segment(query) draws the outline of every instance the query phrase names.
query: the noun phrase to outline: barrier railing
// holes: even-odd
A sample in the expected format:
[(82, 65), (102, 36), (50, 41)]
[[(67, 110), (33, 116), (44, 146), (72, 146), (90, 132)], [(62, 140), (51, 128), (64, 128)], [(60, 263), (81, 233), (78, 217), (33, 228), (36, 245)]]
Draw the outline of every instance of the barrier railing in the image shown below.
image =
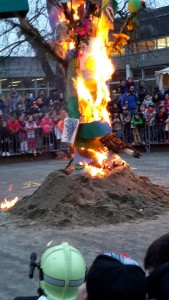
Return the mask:
[[(6, 156), (27, 153), (45, 152), (58, 151), (62, 149), (68, 149), (69, 147), (68, 143), (63, 143), (56, 137), (54, 129), (48, 134), (43, 134), (40, 128), (35, 129), (35, 136), (30, 136), (26, 138), (19, 134), (14, 134), (4, 141), (0, 141), (0, 152), (2, 156)], [(169, 144), (169, 131), (165, 131), (165, 126), (159, 125), (150, 126), (146, 124), (136, 130), (124, 126), (121, 133), (121, 136), (124, 141), (133, 146), (143, 145), (148, 153), (150, 153), (152, 144)]]

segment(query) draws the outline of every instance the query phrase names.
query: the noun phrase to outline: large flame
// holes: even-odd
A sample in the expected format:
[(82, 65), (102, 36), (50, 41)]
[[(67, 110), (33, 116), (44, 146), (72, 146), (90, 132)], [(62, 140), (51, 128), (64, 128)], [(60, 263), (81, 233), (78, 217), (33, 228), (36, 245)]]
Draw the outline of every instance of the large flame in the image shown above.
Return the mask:
[(86, 122), (90, 122), (94, 120), (98, 121), (104, 121), (109, 122), (109, 115), (107, 111), (107, 102), (110, 101), (108, 82), (110, 78), (114, 71), (114, 67), (111, 60), (108, 56), (106, 47), (107, 43), (108, 31), (109, 30), (107, 26), (103, 14), (98, 23), (96, 37), (91, 40), (91, 51), (89, 55), (86, 59), (88, 63), (88, 68), (90, 69), (91, 77), (93, 78), (92, 83), (84, 79), (82, 75), (77, 78), (77, 88), (79, 103), (79, 109), (84, 118), (83, 121)]
[(18, 201), (19, 200), (18, 197), (15, 197), (15, 198), (11, 200), (7, 200), (6, 197), (4, 201), (0, 203), (0, 210), (3, 211), (8, 210), (15, 206), (15, 205)]

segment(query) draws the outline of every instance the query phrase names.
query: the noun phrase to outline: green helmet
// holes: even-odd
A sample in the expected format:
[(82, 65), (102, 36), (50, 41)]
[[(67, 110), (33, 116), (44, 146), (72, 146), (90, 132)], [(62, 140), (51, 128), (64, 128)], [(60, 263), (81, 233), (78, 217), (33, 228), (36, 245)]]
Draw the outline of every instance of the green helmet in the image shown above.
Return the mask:
[(42, 255), (40, 263), (40, 287), (45, 296), (50, 300), (74, 300), (76, 297), (77, 290), (80, 285), (85, 281), (86, 269), (86, 265), (83, 257), (79, 251), (73, 247), (64, 242), (56, 246), (50, 248)]

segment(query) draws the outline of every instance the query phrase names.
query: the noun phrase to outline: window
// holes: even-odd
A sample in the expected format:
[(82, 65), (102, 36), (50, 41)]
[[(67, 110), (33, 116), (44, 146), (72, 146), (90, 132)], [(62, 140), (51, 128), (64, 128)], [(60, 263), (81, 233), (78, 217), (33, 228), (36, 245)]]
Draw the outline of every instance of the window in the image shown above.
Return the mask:
[(156, 40), (154, 39), (155, 40), (140, 41), (138, 44), (138, 50), (141, 52), (151, 51), (156, 49)]
[(142, 77), (142, 69), (141, 68), (139, 69), (133, 69), (133, 76), (134, 80), (140, 80)]
[(166, 46), (169, 47), (169, 37), (166, 37)]
[(167, 44), (166, 46), (166, 38), (161, 38), (157, 39), (157, 45), (158, 49), (166, 48)]

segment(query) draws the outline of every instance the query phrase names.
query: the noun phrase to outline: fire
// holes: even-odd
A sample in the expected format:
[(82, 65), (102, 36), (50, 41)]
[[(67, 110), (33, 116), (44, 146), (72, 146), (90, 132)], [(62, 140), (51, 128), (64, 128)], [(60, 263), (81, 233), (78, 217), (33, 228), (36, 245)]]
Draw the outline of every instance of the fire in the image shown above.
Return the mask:
[(77, 87), (78, 96), (79, 102), (79, 109), (81, 113), (84, 117), (83, 122), (104, 121), (110, 123), (109, 119), (109, 115), (107, 109), (107, 102), (110, 101), (109, 90), (107, 83), (113, 73), (115, 69), (110, 59), (107, 54), (107, 47), (108, 25), (107, 27), (103, 15), (98, 23), (97, 28), (97, 32), (96, 37), (91, 39), (91, 51), (86, 61), (87, 67), (90, 71), (90, 76), (94, 79), (91, 87), (91, 82), (89, 82), (84, 80), (82, 75), (78, 76), (76, 83)]
[(91, 165), (86, 165), (85, 168), (88, 172), (93, 177), (100, 175), (105, 175), (105, 173), (102, 168), (98, 168), (90, 166)]
[(85, 168), (88, 173), (93, 177), (98, 176), (109, 176), (109, 175), (112, 170), (115, 172), (115, 168), (120, 166), (125, 167), (129, 165), (123, 160), (122, 160), (120, 156), (116, 154), (113, 155), (113, 157), (108, 157), (107, 153), (101, 153), (95, 152), (95, 156), (98, 158), (98, 162), (100, 165), (100, 167), (96, 167), (92, 165), (88, 164), (85, 165)]
[(86, 171), (93, 177), (98, 176), (109, 176), (110, 172), (116, 168), (120, 166), (125, 167), (127, 166), (127, 163), (123, 160), (121, 158), (118, 154), (111, 154), (107, 151), (100, 150), (100, 152), (93, 149), (86, 149), (82, 148), (78, 150), (80, 154), (85, 157), (89, 157), (94, 161), (91, 163), (87, 163), (86, 161), (80, 162), (80, 165), (84, 166)]
[(7, 200), (6, 197), (4, 201), (0, 203), (0, 209), (1, 211), (5, 211), (10, 209), (15, 206), (15, 205), (18, 201), (19, 200), (18, 197), (15, 197), (15, 198), (11, 200)]

